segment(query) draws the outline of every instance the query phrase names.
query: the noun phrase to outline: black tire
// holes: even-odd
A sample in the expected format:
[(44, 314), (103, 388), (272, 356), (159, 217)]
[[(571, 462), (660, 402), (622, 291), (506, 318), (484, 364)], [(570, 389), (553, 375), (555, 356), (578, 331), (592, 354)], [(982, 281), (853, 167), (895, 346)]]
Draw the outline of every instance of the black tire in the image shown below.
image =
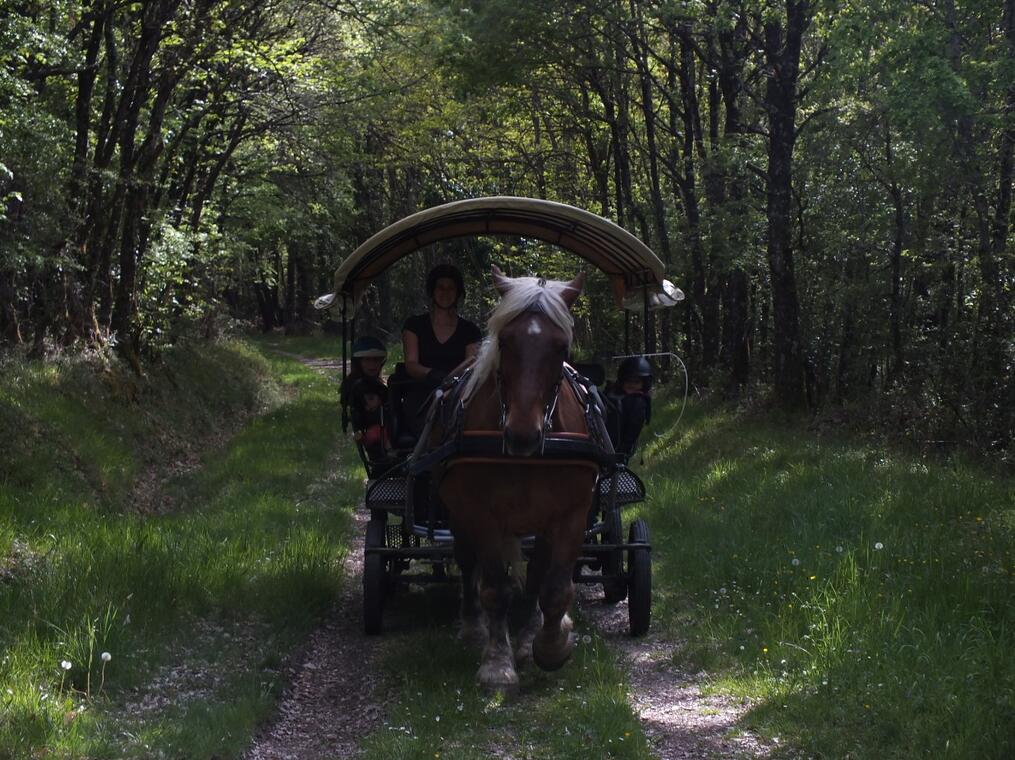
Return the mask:
[[(375, 635), (381, 633), (387, 578), (387, 562), (381, 554), (365, 553), (363, 575), (363, 600), (364, 630), (367, 635)], [(386, 518), (374, 516), (368, 523), (365, 540), (365, 548), (380, 548), (386, 545)]]
[[(623, 561), (623, 552), (619, 550), (611, 550), (604, 553), (601, 560), (603, 579), (604, 601), (608, 604), (616, 604), (623, 600), (628, 594), (628, 581), (624, 574)], [(623, 542), (623, 531), (620, 513), (617, 508), (604, 515), (604, 529), (602, 535), (602, 543), (609, 544), (619, 544)]]
[[(651, 589), (652, 583), (651, 554), (647, 545), (645, 548), (632, 548), (628, 550), (628, 595), (630, 632), (632, 636), (642, 636), (649, 630), (651, 619)], [(649, 534), (647, 525), (641, 518), (631, 524), (629, 532), (629, 544), (649, 544)]]

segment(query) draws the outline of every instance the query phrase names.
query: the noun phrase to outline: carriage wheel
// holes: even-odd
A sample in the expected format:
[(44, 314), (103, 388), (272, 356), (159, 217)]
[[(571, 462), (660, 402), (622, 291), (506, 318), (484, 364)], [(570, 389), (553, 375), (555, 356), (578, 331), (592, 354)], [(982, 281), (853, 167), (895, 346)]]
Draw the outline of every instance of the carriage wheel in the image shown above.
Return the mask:
[[(602, 557), (601, 563), (602, 567), (604, 596), (605, 603), (616, 604), (623, 600), (628, 595), (628, 581), (624, 574), (623, 561), (623, 553), (619, 550), (611, 550)], [(619, 544), (623, 542), (623, 537), (621, 517), (619, 509), (614, 509), (604, 514), (604, 530), (602, 535), (603, 543), (612, 544)]]
[[(387, 583), (387, 563), (383, 555), (367, 553), (364, 558), (363, 579), (363, 609), (365, 634), (374, 635), (381, 633), (385, 591)], [(386, 528), (386, 516), (374, 516), (368, 521), (365, 540), (365, 548), (379, 548), (385, 546)]]
[[(632, 548), (628, 550), (628, 593), (630, 632), (633, 637), (645, 634), (649, 629), (651, 618), (651, 555), (647, 546), (643, 548)], [(647, 525), (644, 520), (638, 519), (631, 524), (629, 532), (629, 544), (648, 544), (649, 536)]]

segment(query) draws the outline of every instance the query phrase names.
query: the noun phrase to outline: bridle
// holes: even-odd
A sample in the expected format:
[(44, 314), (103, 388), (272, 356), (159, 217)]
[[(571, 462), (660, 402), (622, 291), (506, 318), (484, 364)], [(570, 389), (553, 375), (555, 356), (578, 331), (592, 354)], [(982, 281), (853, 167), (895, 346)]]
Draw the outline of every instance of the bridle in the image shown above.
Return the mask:
[[(552, 395), (544, 407), (543, 420), (540, 443), (540, 455), (544, 454), (546, 438), (552, 427), (552, 419), (558, 405), (561, 385), (564, 379), (564, 372), (562, 367), (561, 374), (554, 383)], [(500, 408), (499, 429), (504, 433), (508, 411), (508, 405), (502, 392), (503, 380), (502, 370), (498, 367), (495, 376), (496, 391)], [(502, 451), (506, 454), (507, 439), (502, 436)]]

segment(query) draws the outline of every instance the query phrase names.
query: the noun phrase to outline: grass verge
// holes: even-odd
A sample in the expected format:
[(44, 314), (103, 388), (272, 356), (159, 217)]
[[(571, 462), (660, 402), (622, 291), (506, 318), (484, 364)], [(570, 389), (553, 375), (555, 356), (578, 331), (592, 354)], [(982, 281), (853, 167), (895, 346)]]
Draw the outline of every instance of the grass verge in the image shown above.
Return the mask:
[[(175, 354), (145, 382), (85, 364), (9, 365), (0, 386), (0, 411), (6, 432), (0, 464), (0, 661), (0, 757), (23, 758), (42, 751), (49, 757), (228, 757), (237, 755), (276, 700), (279, 663), (337, 592), (349, 506), (359, 497), (360, 469), (353, 457), (339, 458), (341, 434), (334, 420), (338, 385), (290, 359), (234, 344)], [(168, 483), (174, 508), (164, 514), (140, 514), (134, 507), (135, 482), (152, 467), (202, 448), (196, 441), (215, 444), (196, 470), (181, 473)], [(236, 420), (252, 420), (237, 432)]]
[(656, 620), (676, 638), (689, 640), (681, 657), (714, 673), (714, 688), (758, 700), (745, 722), (791, 747), (824, 757), (1011, 757), (1015, 752), (1015, 549), (1015, 481), (962, 461), (938, 462), (884, 451), (880, 446), (803, 435), (797, 422), (742, 417), (727, 411), (691, 408), (678, 430), (672, 427), (677, 411), (669, 407), (654, 421), (645, 456), (649, 501), (640, 508), (653, 530)]

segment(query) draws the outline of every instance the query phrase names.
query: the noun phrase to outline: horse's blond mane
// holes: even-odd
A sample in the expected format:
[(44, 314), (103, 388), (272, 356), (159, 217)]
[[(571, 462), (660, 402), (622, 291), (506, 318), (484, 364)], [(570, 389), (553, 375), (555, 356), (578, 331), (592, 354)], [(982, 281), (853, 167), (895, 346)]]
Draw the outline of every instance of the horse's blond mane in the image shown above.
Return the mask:
[(560, 294), (570, 284), (560, 281), (549, 281), (534, 277), (510, 278), (510, 287), (492, 312), (487, 322), (487, 336), (481, 344), (474, 367), (463, 394), (463, 399), (466, 403), (499, 366), (498, 336), (501, 329), (525, 311), (540, 311), (563, 331), (569, 347), (573, 337), (573, 320), (568, 306)]

